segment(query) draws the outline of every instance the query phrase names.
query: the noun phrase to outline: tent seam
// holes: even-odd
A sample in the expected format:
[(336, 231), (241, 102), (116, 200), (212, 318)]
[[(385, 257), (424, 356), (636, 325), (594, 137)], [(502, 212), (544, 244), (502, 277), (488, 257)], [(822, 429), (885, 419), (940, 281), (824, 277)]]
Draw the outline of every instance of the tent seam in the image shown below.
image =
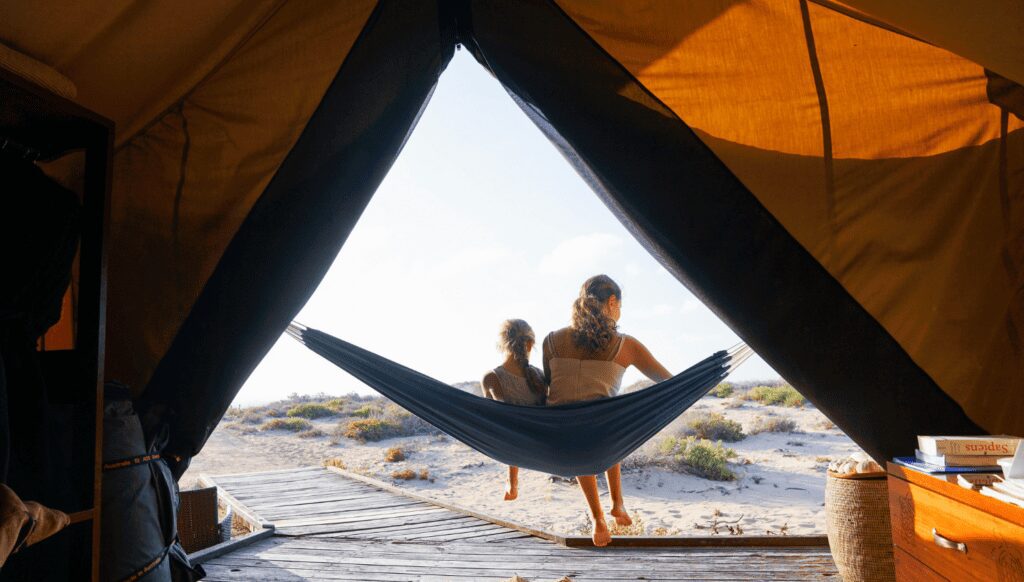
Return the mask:
[(133, 140), (143, 135), (162, 119), (176, 108), (180, 108), (196, 89), (207, 81), (237, 55), (241, 50), (280, 10), (286, 4), (287, 0), (278, 0), (276, 6), (269, 10), (266, 16), (258, 23), (231, 48), (218, 63), (211, 67), (210, 71), (200, 79), (191, 87), (187, 91), (183, 92), (181, 97), (154, 116), (138, 130), (126, 139), (119, 145), (115, 146), (113, 151), (115, 155), (130, 144)]
[(805, 43), (808, 53), (812, 75), (818, 100), (820, 114), (822, 138), (822, 151), (825, 175), (826, 212), (828, 225), (827, 252), (826, 256), (832, 259), (835, 249), (837, 229), (832, 132), (827, 94), (824, 84), (820, 62), (817, 51), (812, 28), (807, 0), (799, 0), (800, 8), (805, 37)]

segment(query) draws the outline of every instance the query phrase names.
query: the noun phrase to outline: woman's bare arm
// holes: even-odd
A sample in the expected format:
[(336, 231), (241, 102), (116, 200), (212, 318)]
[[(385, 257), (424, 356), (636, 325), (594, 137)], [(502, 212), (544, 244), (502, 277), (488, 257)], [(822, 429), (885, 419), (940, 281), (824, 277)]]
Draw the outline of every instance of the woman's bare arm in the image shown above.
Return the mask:
[(625, 336), (622, 349), (616, 361), (625, 367), (632, 365), (636, 366), (642, 373), (655, 382), (660, 382), (669, 379), (672, 375), (650, 352), (641, 342), (630, 336)]
[(487, 373), (483, 378), (481, 382), (481, 392), (484, 397), (499, 401), (503, 401), (503, 395), (501, 391), (500, 382), (497, 377), (496, 373), (492, 371)]

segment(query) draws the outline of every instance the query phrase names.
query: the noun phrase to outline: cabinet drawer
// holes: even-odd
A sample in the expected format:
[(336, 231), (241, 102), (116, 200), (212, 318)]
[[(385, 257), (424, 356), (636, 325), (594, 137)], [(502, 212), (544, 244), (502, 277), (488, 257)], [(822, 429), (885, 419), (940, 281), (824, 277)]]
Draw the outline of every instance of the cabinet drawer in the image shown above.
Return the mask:
[(954, 580), (1024, 581), (1024, 527), (999, 518), (939, 494), (899, 479), (889, 479), (890, 511), (894, 545), (945, 577)]
[(894, 550), (894, 559), (896, 574), (896, 578), (898, 582), (949, 582), (947, 578), (943, 577), (927, 566), (897, 546)]

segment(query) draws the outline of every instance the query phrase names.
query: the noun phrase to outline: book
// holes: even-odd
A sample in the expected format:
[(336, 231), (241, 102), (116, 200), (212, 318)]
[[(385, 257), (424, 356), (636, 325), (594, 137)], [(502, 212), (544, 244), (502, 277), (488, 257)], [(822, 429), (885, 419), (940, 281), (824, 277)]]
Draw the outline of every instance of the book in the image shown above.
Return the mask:
[(1011, 495), (1008, 495), (991, 487), (983, 487), (979, 492), (984, 495), (1012, 504), (1022, 507), (1024, 507), (1024, 499), (1019, 498)]
[(983, 455), (999, 457), (1013, 456), (1021, 438), (1007, 435), (963, 436), (931, 436), (923, 435), (918, 437), (918, 449), (927, 454), (939, 456), (944, 455)]
[(915, 453), (916, 458), (921, 461), (930, 464), (938, 466), (958, 466), (985, 467), (990, 469), (994, 472), (1000, 471), (1001, 469), (997, 462), (998, 457), (983, 455), (930, 455), (918, 449)]
[(971, 467), (949, 466), (938, 466), (923, 462), (914, 457), (894, 457), (893, 462), (897, 464), (920, 472), (932, 474), (959, 473), (990, 473), (994, 471), (989, 467)]
[(960, 474), (956, 475), (956, 482), (962, 487), (969, 489), (979, 490), (984, 486), (989, 485), (1002, 480), (999, 475), (992, 473), (983, 473), (979, 474)]
[(1010, 482), (1003, 480), (991, 483), (992, 488), (1005, 494), (1013, 496), (1024, 501), (1024, 484)]

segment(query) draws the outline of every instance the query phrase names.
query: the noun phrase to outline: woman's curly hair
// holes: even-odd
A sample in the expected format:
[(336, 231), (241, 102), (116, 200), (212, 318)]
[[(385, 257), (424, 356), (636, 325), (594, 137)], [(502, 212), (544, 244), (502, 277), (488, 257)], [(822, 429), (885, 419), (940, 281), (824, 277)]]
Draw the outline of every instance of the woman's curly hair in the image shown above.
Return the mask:
[(503, 322), (499, 335), (498, 347), (505, 353), (512, 356), (521, 369), (530, 389), (542, 399), (547, 395), (542, 373), (536, 368), (529, 365), (529, 355), (526, 348), (527, 344), (535, 343), (535, 335), (533, 330), (526, 321), (519, 319), (510, 319)]
[(621, 301), (621, 288), (609, 277), (603, 274), (592, 277), (583, 283), (579, 296), (573, 304), (572, 317), (570, 326), (574, 343), (579, 347), (591, 353), (601, 352), (617, 336), (617, 324), (613, 319), (604, 313), (603, 308), (611, 296), (615, 296)]

